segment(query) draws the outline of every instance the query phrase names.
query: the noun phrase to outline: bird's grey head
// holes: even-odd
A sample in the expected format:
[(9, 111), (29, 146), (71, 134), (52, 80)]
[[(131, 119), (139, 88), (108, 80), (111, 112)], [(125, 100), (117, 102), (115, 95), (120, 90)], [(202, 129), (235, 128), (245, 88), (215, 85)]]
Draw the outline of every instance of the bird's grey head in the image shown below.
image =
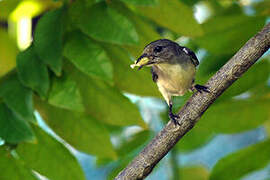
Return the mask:
[(145, 62), (140, 64), (142, 64), (141, 68), (143, 66), (156, 64), (167, 63), (174, 63), (174, 62), (179, 55), (180, 55), (179, 48), (182, 48), (178, 44), (170, 40), (166, 39), (160, 39), (155, 41), (154, 41), (147, 45), (146, 46), (144, 49), (142, 54), (138, 59), (136, 63), (138, 63), (143, 59), (147, 58), (147, 61), (143, 61)]

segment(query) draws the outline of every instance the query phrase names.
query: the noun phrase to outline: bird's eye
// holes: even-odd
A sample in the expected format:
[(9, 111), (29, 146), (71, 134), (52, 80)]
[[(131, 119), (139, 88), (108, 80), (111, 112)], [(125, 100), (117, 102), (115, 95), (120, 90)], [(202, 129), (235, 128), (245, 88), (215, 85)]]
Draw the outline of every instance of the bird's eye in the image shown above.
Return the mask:
[(154, 48), (154, 52), (157, 53), (162, 51), (163, 47), (161, 46), (157, 46)]

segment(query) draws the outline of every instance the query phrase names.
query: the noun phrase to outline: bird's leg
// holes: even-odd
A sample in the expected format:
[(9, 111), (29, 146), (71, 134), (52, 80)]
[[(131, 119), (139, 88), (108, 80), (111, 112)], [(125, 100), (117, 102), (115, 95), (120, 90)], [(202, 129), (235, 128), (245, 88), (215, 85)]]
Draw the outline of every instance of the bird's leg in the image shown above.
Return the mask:
[(180, 125), (177, 119), (179, 118), (179, 116), (175, 114), (173, 114), (172, 109), (172, 102), (170, 102), (169, 105), (169, 116), (171, 120), (172, 120), (175, 125)]
[(204, 91), (205, 92), (210, 93), (210, 90), (209, 92), (208, 87), (201, 85), (197, 84), (195, 85), (196, 84), (192, 85), (191, 90), (193, 92), (196, 90), (201, 93)]

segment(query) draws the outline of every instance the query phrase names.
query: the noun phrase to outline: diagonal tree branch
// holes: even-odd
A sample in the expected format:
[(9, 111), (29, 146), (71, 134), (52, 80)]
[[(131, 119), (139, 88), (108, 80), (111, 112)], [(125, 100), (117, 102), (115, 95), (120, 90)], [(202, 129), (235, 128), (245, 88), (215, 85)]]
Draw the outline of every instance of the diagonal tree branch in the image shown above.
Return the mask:
[(194, 93), (192, 96), (179, 112), (180, 120), (179, 118), (180, 126), (176, 126), (170, 121), (142, 151), (125, 169), (121, 171), (115, 179), (122, 180), (143, 179), (150, 173), (155, 166), (170, 150), (195, 124), (207, 109), (226, 89), (244, 73), (270, 48), (270, 22), (258, 33), (245, 44), (223, 67), (207, 82), (206, 86), (208, 86), (211, 93)]

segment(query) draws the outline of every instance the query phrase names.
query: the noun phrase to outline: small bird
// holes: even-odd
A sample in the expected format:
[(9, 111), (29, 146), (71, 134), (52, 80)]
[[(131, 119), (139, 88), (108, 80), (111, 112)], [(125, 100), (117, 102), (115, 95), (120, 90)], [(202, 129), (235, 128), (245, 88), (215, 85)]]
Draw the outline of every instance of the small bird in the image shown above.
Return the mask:
[(172, 100), (172, 96), (182, 96), (189, 90), (194, 91), (195, 89), (200, 92), (209, 92), (207, 87), (200, 85), (194, 83), (195, 79), (196, 67), (200, 64), (194, 52), (186, 47), (181, 46), (174, 42), (170, 40), (166, 39), (160, 39), (150, 43), (145, 47), (141, 56), (131, 66), (132, 69), (136, 66), (140, 66), (138, 70), (145, 66), (151, 66), (152, 80), (157, 84), (158, 88), (165, 100), (169, 107), (169, 117), (175, 124), (179, 124), (177, 120), (180, 116), (173, 114), (172, 109), (173, 104)]

